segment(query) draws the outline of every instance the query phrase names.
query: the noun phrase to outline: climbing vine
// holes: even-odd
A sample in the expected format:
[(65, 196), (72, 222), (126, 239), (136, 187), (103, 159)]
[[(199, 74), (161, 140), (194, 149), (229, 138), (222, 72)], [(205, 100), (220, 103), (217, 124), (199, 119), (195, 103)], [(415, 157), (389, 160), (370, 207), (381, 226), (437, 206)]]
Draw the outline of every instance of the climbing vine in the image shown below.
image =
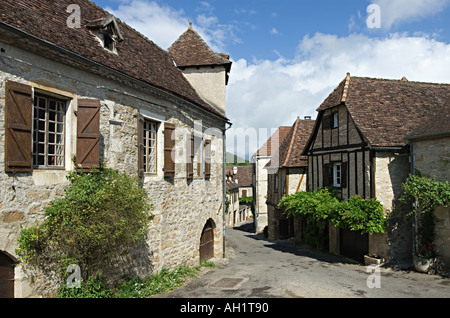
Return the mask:
[(35, 267), (51, 271), (57, 274), (64, 273), (69, 264), (78, 264), (81, 268), (84, 279), (101, 273), (105, 263), (112, 261), (122, 249), (143, 241), (147, 232), (152, 216), (150, 212), (152, 207), (146, 193), (137, 180), (109, 168), (101, 167), (88, 173), (71, 172), (68, 177), (70, 184), (65, 191), (65, 197), (53, 201), (45, 210), (45, 219), (41, 224), (22, 230), (19, 239), (19, 246), (17, 253), (23, 261)]
[(425, 245), (433, 242), (435, 234), (434, 231), (434, 215), (432, 212), (439, 206), (450, 207), (450, 182), (442, 182), (438, 181), (434, 178), (430, 178), (422, 177), (418, 170), (415, 175), (411, 174), (407, 180), (403, 185), (404, 194), (400, 200), (403, 203), (413, 204), (413, 209), (410, 215), (418, 214), (419, 220), (418, 232), (420, 245)]
[(339, 228), (345, 228), (354, 231), (360, 231), (364, 234), (384, 233), (386, 226), (385, 210), (377, 199), (365, 199), (359, 196), (352, 197), (347, 201), (343, 201), (337, 198), (336, 194), (334, 189), (325, 188), (312, 192), (299, 192), (295, 194), (284, 196), (280, 202), (278, 208), (282, 209), (288, 216), (300, 219), (304, 218), (320, 228), (324, 228), (329, 223)]

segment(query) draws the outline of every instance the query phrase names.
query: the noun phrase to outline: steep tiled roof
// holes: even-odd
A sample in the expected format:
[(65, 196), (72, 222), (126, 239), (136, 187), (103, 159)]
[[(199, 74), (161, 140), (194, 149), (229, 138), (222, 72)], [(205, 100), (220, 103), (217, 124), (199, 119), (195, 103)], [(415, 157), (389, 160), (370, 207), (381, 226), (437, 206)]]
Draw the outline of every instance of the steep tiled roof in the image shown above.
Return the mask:
[[(209, 112), (224, 118), (223, 116), (201, 98), (183, 75), (180, 70), (175, 67), (173, 60), (167, 52), (120, 20), (116, 19), (123, 41), (116, 43), (117, 54), (111, 53), (103, 48), (87, 25), (102, 19), (108, 18), (110, 14), (90, 1), (86, 0), (0, 0), (0, 22), (8, 25), (21, 31), (94, 62), (115, 70), (158, 88), (162, 89), (197, 105)], [(69, 28), (66, 23), (70, 15), (67, 11), (69, 5), (78, 5), (81, 10), (81, 28)]]
[(235, 167), (226, 167), (226, 176), (230, 176), (233, 180), (238, 180), (238, 183), (240, 187), (250, 187), (253, 183), (252, 175), (253, 173), (253, 167), (251, 166), (237, 166), (237, 173), (235, 176), (233, 171)]
[(274, 154), (278, 149), (281, 144), (286, 137), (292, 127), (284, 126), (280, 126), (277, 130), (256, 153), (257, 156), (270, 156)]
[[(417, 129), (433, 130), (433, 124), (427, 120), (433, 117), (447, 116), (449, 112), (450, 96), (450, 85), (416, 82), (411, 82), (404, 78), (400, 80), (393, 80), (357, 77), (352, 77), (348, 75), (319, 107), (318, 112), (341, 104), (345, 104), (356, 125), (372, 146), (404, 146), (407, 142), (406, 137), (415, 133)], [(443, 121), (442, 125), (448, 124), (448, 121)]]
[(204, 41), (197, 32), (193, 29), (191, 24), (188, 30), (184, 33), (169, 47), (168, 51), (175, 61), (178, 67), (203, 66), (210, 66), (221, 65), (231, 67), (231, 62), (228, 55), (215, 53), (211, 49)]
[(274, 155), (271, 161), (266, 166), (266, 168), (285, 168), (304, 167), (308, 166), (308, 162), (307, 157), (302, 155), (302, 153), (306, 145), (313, 130), (315, 122), (314, 120), (304, 119), (306, 120), (297, 119), (280, 146), (278, 153)]

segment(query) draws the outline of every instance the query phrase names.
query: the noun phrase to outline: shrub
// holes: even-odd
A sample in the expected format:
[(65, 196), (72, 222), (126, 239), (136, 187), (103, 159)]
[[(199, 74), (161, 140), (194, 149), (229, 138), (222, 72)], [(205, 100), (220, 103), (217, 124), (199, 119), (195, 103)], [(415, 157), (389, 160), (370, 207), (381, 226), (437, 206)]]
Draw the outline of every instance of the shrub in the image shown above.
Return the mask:
[(328, 189), (320, 189), (313, 192), (299, 192), (295, 194), (283, 197), (279, 204), (278, 208), (282, 209), (287, 216), (293, 217), (301, 219), (306, 218), (310, 224), (314, 224), (316, 228), (323, 229), (329, 223), (340, 228), (345, 228), (354, 231), (360, 231), (364, 234), (367, 233), (371, 234), (384, 232), (386, 228), (386, 221), (384, 209), (379, 201), (375, 199), (364, 199), (358, 196), (351, 197), (348, 201), (340, 201), (332, 190)]
[(138, 181), (126, 175), (105, 167), (101, 167), (88, 173), (82, 173), (74, 172), (69, 174), (68, 178), (71, 184), (65, 191), (65, 198), (55, 200), (45, 210), (45, 220), (42, 224), (22, 231), (19, 240), (19, 246), (17, 253), (23, 261), (40, 268), (52, 271), (62, 275), (69, 264), (76, 264), (80, 266), (83, 279), (86, 280), (90, 277), (95, 277), (101, 273), (103, 267), (115, 257), (119, 251), (144, 240), (152, 216), (150, 212), (151, 208), (146, 192), (140, 185)]

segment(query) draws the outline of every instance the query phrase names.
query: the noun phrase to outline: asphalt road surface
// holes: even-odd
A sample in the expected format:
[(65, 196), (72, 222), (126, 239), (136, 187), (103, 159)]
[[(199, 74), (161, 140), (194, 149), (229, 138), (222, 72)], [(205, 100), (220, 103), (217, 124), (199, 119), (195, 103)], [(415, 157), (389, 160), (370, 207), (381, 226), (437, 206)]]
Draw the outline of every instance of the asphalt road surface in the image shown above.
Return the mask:
[(450, 298), (450, 279), (432, 275), (421, 274), (414, 271), (403, 271), (380, 267), (371, 269), (346, 258), (316, 251), (304, 246), (295, 246), (288, 241), (268, 242), (261, 234), (255, 235), (251, 233), (252, 224), (246, 224), (238, 228), (226, 230), (226, 259), (217, 260), (218, 268), (206, 270), (195, 280), (180, 289), (164, 295), (156, 296), (160, 298), (294, 298)]

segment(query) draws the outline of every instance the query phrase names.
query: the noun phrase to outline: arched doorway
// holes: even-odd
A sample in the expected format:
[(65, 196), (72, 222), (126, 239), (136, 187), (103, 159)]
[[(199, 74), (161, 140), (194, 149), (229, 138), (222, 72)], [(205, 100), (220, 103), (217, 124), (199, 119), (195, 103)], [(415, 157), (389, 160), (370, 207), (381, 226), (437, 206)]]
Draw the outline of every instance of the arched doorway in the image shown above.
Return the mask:
[(14, 267), (15, 263), (6, 253), (0, 252), (0, 298), (14, 298)]
[(214, 222), (210, 219), (206, 224), (203, 229), (201, 236), (200, 243), (200, 260), (209, 260), (213, 258), (214, 256), (214, 230), (215, 226)]

